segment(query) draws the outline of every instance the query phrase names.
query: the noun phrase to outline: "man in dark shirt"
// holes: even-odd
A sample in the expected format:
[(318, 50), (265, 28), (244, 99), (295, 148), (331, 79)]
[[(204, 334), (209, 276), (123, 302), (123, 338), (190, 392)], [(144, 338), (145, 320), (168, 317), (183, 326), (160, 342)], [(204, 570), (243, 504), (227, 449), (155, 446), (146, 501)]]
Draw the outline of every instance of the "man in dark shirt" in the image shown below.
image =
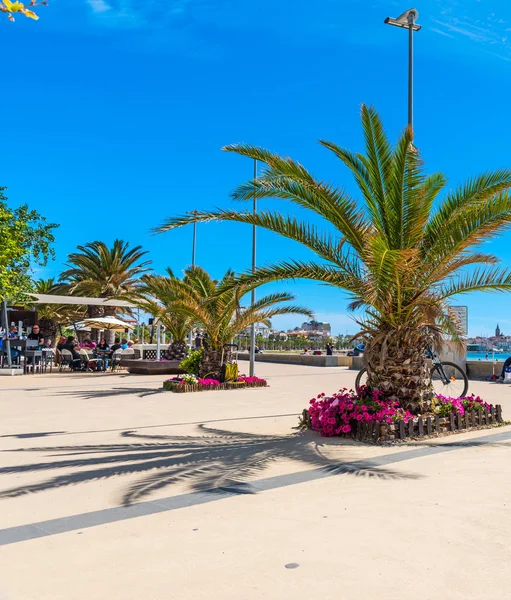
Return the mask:
[(28, 340), (35, 340), (40, 341), (41, 337), (40, 329), (39, 325), (35, 324), (32, 328), (32, 331), (27, 337)]
[(76, 344), (73, 336), (68, 336), (66, 341), (64, 344), (60, 344), (56, 347), (59, 351), (63, 350), (67, 350), (71, 353), (73, 358), (72, 361), (72, 366), (73, 370), (81, 370), (81, 357), (79, 353), (75, 350)]
[(111, 347), (110, 349), (112, 353), (112, 354), (116, 351), (123, 348), (122, 347), (120, 342), (120, 338), (115, 338), (114, 343)]

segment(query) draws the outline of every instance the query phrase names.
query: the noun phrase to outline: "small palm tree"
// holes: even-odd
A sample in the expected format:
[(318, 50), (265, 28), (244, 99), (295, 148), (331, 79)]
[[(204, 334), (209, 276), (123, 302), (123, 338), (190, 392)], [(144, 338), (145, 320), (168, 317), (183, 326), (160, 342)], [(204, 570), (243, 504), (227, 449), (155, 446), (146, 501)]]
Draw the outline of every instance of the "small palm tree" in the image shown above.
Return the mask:
[(199, 267), (191, 267), (185, 270), (183, 280), (173, 276), (167, 279), (168, 290), (174, 294), (174, 298), (168, 306), (168, 312), (184, 316), (205, 331), (206, 341), (199, 376), (212, 375), (219, 377), (222, 364), (229, 359), (229, 351), (225, 348), (239, 333), (245, 331), (253, 324), (263, 323), (269, 326), (271, 317), (287, 314), (303, 314), (311, 317), (311, 311), (303, 307), (283, 303), (295, 300), (293, 295), (286, 293), (278, 293), (265, 296), (248, 307), (241, 307), (241, 299), (259, 284), (236, 284), (234, 273), (229, 270), (220, 281), (214, 280), (206, 271)]
[[(116, 238), (111, 249), (104, 242), (98, 241), (90, 242), (83, 246), (77, 246), (78, 252), (69, 255), (67, 264), (69, 268), (61, 274), (61, 279), (66, 283), (59, 289), (70, 295), (121, 300), (132, 300), (136, 295), (140, 276), (147, 272), (150, 261), (141, 261), (147, 252), (142, 250), (141, 246), (137, 246), (130, 249), (129, 243)], [(88, 317), (116, 315), (116, 308), (107, 306), (103, 309), (96, 306), (88, 306)], [(114, 333), (106, 332), (110, 342)]]
[(186, 356), (186, 337), (193, 327), (193, 322), (190, 317), (174, 311), (173, 304), (178, 300), (175, 283), (176, 277), (169, 267), (166, 276), (146, 275), (142, 277), (139, 291), (141, 298), (135, 301), (138, 306), (153, 317), (163, 325), (172, 338), (167, 353), (167, 357), (172, 360), (183, 360)]
[[(38, 323), (40, 327), (41, 336), (46, 339), (50, 339), (55, 343), (57, 336), (58, 325), (66, 325), (72, 322), (82, 319), (86, 310), (86, 306), (74, 305), (64, 305), (56, 304), (38, 303), (33, 306), (37, 310), (38, 316)], [(53, 278), (34, 280), (34, 291), (38, 294), (57, 294), (59, 290), (59, 285)]]
[(377, 113), (371, 108), (362, 105), (362, 120), (366, 149), (365, 154), (354, 153), (331, 142), (321, 141), (351, 172), (359, 189), (360, 197), (357, 201), (345, 191), (317, 179), (297, 162), (262, 149), (246, 145), (228, 146), (225, 150), (255, 159), (266, 165), (260, 178), (241, 185), (233, 193), (234, 199), (277, 198), (290, 201), (322, 218), (328, 226), (328, 232), (321, 232), (315, 225), (273, 212), (252, 213), (223, 210), (170, 219), (156, 230), (161, 232), (196, 221), (229, 220), (259, 226), (301, 243), (317, 255), (319, 262), (287, 261), (268, 266), (241, 278), (243, 284), (289, 279), (305, 278), (336, 286), (346, 291), (351, 299), (350, 309), (365, 309), (365, 318), (357, 319), (367, 340), (366, 351), (369, 385), (380, 389), (407, 408), (418, 412), (427, 406), (431, 393), (429, 371), (424, 350), (431, 344), (440, 344), (443, 333), (460, 342), (460, 327), (448, 303), (453, 296), (474, 291), (510, 291), (511, 272), (496, 265), (498, 258), (479, 249), (481, 244), (506, 229), (511, 224), (511, 170), (503, 169), (483, 174), (440, 197), (446, 186), (446, 178), (440, 173), (425, 175), (418, 150), (412, 145), (413, 133), (408, 127), (392, 148)]

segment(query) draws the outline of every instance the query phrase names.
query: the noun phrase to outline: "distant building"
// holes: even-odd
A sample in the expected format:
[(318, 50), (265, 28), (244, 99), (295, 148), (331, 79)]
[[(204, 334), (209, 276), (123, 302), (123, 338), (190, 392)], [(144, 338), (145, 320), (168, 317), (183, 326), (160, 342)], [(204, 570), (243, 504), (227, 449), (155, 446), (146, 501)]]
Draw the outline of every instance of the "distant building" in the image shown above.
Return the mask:
[(498, 323), (497, 326), (495, 330), (495, 337), (498, 338), (505, 335), (501, 331)]
[(317, 332), (328, 332), (328, 335), (330, 335), (331, 329), (331, 325), (326, 322), (322, 322), (311, 320), (312, 321), (302, 323), (301, 330), (308, 332), (312, 331)]
[[(271, 331), (269, 327), (262, 325), (256, 325), (255, 328), (255, 332), (256, 336), (262, 336), (263, 339), (268, 339), (270, 335)], [(250, 329), (248, 329), (248, 332), (250, 332)]]
[(302, 328), (297, 327), (288, 331), (288, 336), (291, 338), (300, 338), (298, 337), (306, 338), (312, 342), (321, 342), (331, 336), (330, 324), (320, 322), (312, 321), (307, 323), (302, 324)]

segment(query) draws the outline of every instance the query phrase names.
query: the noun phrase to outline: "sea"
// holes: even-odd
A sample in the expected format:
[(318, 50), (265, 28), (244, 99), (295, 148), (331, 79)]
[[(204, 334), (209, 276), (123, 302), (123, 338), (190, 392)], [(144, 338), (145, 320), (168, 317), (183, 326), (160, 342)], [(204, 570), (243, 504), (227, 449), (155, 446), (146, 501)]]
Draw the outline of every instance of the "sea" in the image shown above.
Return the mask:
[(496, 353), (488, 352), (489, 353), (483, 352), (467, 352), (467, 361), (475, 361), (479, 360), (484, 362), (486, 360), (490, 362), (494, 360), (499, 361), (504, 361), (511, 356), (511, 353), (507, 352), (494, 352)]

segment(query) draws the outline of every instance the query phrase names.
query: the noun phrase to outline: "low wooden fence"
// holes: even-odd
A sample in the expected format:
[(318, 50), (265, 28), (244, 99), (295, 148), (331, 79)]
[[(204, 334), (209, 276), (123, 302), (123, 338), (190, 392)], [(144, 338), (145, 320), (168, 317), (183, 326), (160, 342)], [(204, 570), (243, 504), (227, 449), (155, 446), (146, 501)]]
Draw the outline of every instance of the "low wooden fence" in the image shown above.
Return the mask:
[(267, 381), (255, 382), (228, 382), (217, 385), (184, 384), (164, 381), (163, 388), (166, 390), (178, 393), (207, 391), (220, 390), (240, 389), (262, 387), (267, 387)]
[[(354, 421), (350, 423), (351, 429), (351, 437), (359, 441), (375, 443), (410, 438), (419, 438), (447, 432), (451, 432), (496, 424), (503, 422), (501, 405), (492, 405), (488, 408), (482, 408), (477, 411), (466, 411), (464, 415), (453, 413), (445, 417), (434, 416), (422, 417), (411, 419), (406, 423), (401, 420), (391, 424), (376, 421), (368, 422)], [(311, 428), (309, 412), (305, 408), (301, 421)]]

